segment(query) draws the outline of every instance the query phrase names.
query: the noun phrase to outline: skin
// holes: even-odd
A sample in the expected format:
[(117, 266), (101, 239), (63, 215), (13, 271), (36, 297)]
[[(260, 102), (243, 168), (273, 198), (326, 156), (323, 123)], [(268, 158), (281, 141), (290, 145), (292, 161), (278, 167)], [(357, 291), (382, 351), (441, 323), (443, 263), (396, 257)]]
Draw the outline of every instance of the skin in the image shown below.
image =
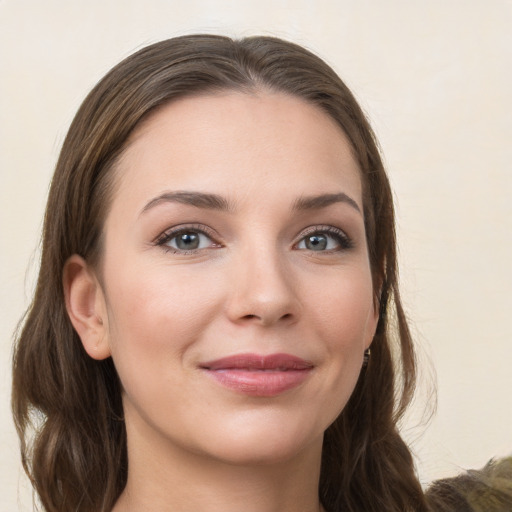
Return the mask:
[[(76, 254), (67, 263), (63, 277), (69, 315), (89, 355), (97, 360), (112, 356), (124, 389), (123, 400), (128, 437), (129, 481), (113, 511), (153, 510), (158, 511), (319, 511), (318, 484), (323, 433), (347, 403), (360, 373), (364, 350), (371, 344), (377, 321), (365, 235), (360, 172), (345, 135), (327, 114), (295, 97), (261, 91), (252, 95), (233, 92), (178, 100), (158, 110), (136, 129), (116, 169), (116, 189), (104, 228), (105, 242), (101, 276)], [(271, 397), (252, 396), (223, 386), (200, 368), (203, 362), (242, 353), (268, 354), (287, 353), (309, 361), (314, 366), (300, 385)], [(155, 198), (179, 191), (220, 195), (230, 207), (224, 210)], [(184, 251), (177, 246), (177, 239), (163, 236), (179, 225), (193, 234), (201, 230), (198, 249)], [(346, 194), (332, 204), (299, 210), (294, 207), (301, 198), (325, 194)], [(310, 243), (312, 234), (327, 246), (319, 250)]]

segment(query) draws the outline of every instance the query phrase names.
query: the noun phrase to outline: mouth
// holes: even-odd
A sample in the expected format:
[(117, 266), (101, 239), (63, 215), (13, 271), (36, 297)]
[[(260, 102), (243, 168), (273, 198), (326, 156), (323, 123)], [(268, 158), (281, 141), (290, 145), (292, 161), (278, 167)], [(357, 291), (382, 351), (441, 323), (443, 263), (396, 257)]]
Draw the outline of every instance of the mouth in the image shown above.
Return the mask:
[(198, 366), (223, 386), (235, 392), (252, 396), (267, 397), (275, 396), (298, 386), (307, 379), (314, 367), (313, 363), (292, 355), (282, 353), (269, 355), (247, 354), (240, 354), (202, 363)]

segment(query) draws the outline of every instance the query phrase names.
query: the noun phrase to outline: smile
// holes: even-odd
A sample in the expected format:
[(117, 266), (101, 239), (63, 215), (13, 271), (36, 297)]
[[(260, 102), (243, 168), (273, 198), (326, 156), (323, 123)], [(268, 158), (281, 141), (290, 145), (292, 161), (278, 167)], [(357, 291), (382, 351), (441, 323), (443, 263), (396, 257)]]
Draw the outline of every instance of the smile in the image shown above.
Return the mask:
[(234, 391), (252, 396), (267, 397), (275, 396), (298, 386), (307, 378), (314, 367), (312, 363), (292, 355), (286, 354), (274, 354), (265, 356), (254, 354), (239, 354), (200, 364), (200, 368), (222, 385)]

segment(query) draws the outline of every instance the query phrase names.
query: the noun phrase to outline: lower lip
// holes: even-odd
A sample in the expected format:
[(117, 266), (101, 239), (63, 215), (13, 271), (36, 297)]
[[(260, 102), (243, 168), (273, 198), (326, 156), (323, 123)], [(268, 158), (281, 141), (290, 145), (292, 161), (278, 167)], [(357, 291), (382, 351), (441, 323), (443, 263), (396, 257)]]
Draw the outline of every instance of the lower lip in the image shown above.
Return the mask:
[(272, 397), (299, 386), (310, 374), (311, 368), (280, 371), (268, 370), (221, 369), (217, 370), (205, 370), (222, 385), (230, 389), (246, 395), (262, 397)]

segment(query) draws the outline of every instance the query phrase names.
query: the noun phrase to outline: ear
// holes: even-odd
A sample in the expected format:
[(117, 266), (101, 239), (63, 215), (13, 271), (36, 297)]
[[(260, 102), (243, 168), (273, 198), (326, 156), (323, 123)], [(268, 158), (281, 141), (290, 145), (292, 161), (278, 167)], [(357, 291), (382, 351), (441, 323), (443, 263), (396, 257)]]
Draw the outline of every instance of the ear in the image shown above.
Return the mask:
[(366, 349), (370, 348), (374, 338), (377, 328), (380, 317), (380, 303), (374, 301), (373, 307), (369, 314), (366, 326), (366, 336), (364, 348)]
[(90, 357), (97, 360), (105, 359), (111, 355), (108, 337), (108, 329), (106, 304), (103, 292), (94, 272), (87, 264), (83, 258), (75, 254), (66, 261), (63, 272), (63, 283), (66, 307), (71, 322), (82, 342), (84, 348)]

